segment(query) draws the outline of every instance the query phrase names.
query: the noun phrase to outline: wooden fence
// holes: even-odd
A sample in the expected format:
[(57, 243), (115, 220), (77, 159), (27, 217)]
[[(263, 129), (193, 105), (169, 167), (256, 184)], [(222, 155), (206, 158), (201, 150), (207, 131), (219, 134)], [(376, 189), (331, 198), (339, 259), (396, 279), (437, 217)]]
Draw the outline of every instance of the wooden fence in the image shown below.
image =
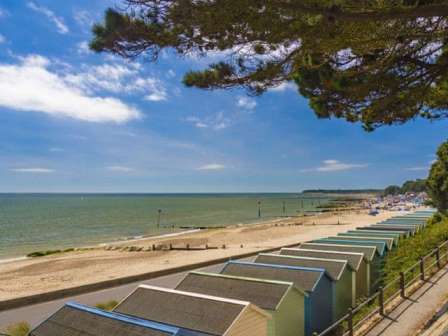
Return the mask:
[(425, 284), (431, 277), (448, 264), (448, 241), (445, 241), (430, 253), (422, 258), (416, 263), (405, 271), (400, 273), (398, 277), (382, 287), (374, 294), (355, 307), (348, 310), (347, 314), (335, 322), (321, 333), (313, 333), (314, 336), (353, 336), (355, 332), (365, 325), (366, 322), (378, 314), (380, 318), (386, 317), (388, 313), (392, 311), (404, 301), (411, 292), (413, 292)]

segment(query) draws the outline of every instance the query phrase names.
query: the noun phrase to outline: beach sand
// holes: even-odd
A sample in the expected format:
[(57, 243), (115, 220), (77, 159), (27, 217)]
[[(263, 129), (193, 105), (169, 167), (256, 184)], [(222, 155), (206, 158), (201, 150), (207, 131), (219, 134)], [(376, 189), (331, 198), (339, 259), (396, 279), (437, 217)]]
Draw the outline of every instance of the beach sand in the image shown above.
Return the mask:
[[(260, 224), (233, 226), (227, 228), (188, 233), (179, 236), (148, 238), (110, 244), (121, 248), (127, 246), (142, 247), (146, 249), (154, 244), (181, 246), (188, 244), (192, 247), (208, 245), (220, 248), (197, 251), (160, 251), (132, 252), (117, 250), (107, 250), (103, 247), (11, 262), (0, 264), (0, 300), (4, 300), (87, 284), (181, 266), (214, 259), (307, 241), (336, 234), (359, 226), (363, 226), (378, 222), (398, 214), (399, 213), (385, 211), (377, 216), (369, 216), (365, 210), (335, 214), (327, 213), (316, 216), (279, 219)], [(224, 243), (226, 248), (221, 248)]]

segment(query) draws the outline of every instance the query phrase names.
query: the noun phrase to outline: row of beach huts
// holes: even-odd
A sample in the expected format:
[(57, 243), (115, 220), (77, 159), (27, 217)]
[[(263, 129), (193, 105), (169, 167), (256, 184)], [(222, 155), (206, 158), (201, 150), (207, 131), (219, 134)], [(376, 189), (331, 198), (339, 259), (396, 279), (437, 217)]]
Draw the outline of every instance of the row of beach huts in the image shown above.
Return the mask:
[(351, 230), (334, 236), (303, 243), (294, 248), (284, 248), (275, 253), (260, 253), (249, 261), (228, 261), (219, 273), (211, 273), (194, 271), (187, 274), (174, 289), (142, 285), (124, 299), (110, 312), (74, 303), (68, 303), (33, 330), (31, 336), (85, 336), (89, 335), (108, 336), (163, 336), (167, 335), (186, 336), (200, 335), (291, 336), (310, 336), (315, 332), (319, 333), (347, 313), (349, 309), (376, 291), (380, 285), (382, 264), (388, 253), (408, 237), (424, 229), (428, 219), (435, 211), (428, 209), (400, 216), (372, 225)]

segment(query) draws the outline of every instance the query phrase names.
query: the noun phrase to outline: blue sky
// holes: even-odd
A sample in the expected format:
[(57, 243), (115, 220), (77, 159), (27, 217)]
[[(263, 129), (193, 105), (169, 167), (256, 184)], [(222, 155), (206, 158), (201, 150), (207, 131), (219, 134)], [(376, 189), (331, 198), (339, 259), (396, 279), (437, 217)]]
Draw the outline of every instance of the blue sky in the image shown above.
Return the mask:
[(108, 0), (2, 0), (0, 4), (0, 192), (218, 192), (297, 191), (307, 188), (340, 188), (379, 187), (425, 176), (437, 146), (446, 139), (447, 122), (414, 121), (402, 126), (384, 127), (372, 133), (365, 133), (360, 126), (339, 120), (318, 120), (293, 85), (288, 83), (257, 98), (247, 97), (243, 91), (204, 91), (182, 87), (181, 77), (188, 69), (200, 69), (210, 61), (193, 57), (181, 59), (167, 52), (155, 64), (142, 59), (130, 63), (106, 54), (93, 54), (85, 46), (91, 35), (88, 27), (92, 22), (100, 20), (105, 9), (120, 2)]

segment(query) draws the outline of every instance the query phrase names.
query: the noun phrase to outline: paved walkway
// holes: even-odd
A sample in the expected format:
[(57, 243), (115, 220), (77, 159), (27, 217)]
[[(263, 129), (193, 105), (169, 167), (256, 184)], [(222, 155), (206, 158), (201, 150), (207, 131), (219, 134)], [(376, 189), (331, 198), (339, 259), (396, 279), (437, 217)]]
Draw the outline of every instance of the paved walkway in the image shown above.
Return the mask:
[(438, 273), (406, 300), (368, 333), (367, 336), (414, 336), (434, 314), (441, 308), (448, 298), (448, 266), (446, 266)]
[[(0, 334), (8, 326), (23, 321), (27, 321), (33, 328), (59, 309), (68, 301), (74, 301), (88, 305), (94, 305), (114, 299), (119, 301), (129, 294), (140, 284), (146, 284), (170, 288), (174, 288), (188, 272), (181, 272), (176, 274), (161, 277), (146, 281), (138, 282), (85, 294), (29, 306), (12, 310), (0, 312)], [(224, 264), (218, 264), (209, 267), (198, 269), (199, 271), (220, 272)], [(242, 259), (250, 261), (254, 259), (253, 258)]]

